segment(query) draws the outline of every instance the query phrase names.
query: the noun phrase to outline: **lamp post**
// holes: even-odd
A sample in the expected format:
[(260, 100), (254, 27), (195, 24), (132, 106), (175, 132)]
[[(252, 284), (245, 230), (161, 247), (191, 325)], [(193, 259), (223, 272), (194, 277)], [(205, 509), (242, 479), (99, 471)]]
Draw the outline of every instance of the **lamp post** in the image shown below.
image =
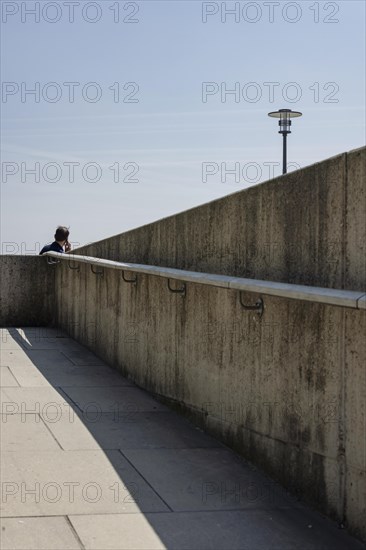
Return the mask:
[(268, 116), (275, 118), (279, 118), (279, 124), (280, 128), (279, 133), (283, 134), (283, 174), (287, 174), (287, 136), (291, 131), (291, 118), (302, 117), (302, 112), (293, 111), (290, 109), (281, 109), (278, 111), (268, 113)]

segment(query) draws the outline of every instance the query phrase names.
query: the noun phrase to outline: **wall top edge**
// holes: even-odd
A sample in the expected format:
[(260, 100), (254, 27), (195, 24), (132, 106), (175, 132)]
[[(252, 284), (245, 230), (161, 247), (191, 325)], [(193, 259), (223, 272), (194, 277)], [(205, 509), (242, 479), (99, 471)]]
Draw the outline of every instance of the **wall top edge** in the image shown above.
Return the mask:
[(151, 227), (165, 221), (170, 220), (176, 217), (199, 209), (204, 206), (208, 206), (231, 197), (251, 191), (256, 188), (268, 185), (275, 185), (280, 180), (293, 177), (293, 175), (300, 171), (310, 170), (319, 165), (351, 154), (365, 150), (366, 146), (362, 146), (347, 152), (342, 152), (321, 161), (319, 161), (304, 167), (299, 170), (296, 170), (285, 175), (281, 175), (277, 177), (237, 191), (198, 205), (193, 207), (158, 219), (117, 234), (112, 235), (99, 240), (87, 243), (73, 250), (80, 250), (86, 247), (101, 245), (113, 239), (136, 232), (136, 231), (147, 227)]

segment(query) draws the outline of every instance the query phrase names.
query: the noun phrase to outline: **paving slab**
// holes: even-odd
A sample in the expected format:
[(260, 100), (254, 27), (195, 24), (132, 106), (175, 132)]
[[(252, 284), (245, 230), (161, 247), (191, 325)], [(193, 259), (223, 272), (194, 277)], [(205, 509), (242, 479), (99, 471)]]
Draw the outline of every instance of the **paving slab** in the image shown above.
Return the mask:
[(88, 410), (93, 402), (96, 408), (101, 413), (105, 412), (109, 413), (113, 411), (117, 414), (132, 410), (136, 412), (152, 411), (162, 411), (169, 412), (168, 408), (157, 401), (145, 391), (135, 387), (81, 387), (61, 386), (66, 395), (78, 406), (81, 411)]
[(61, 414), (52, 413), (42, 416), (42, 420), (59, 444), (60, 448), (66, 451), (83, 450), (117, 449), (114, 447), (104, 447), (90, 428), (100, 421), (100, 414), (95, 410), (91, 409), (82, 414), (80, 411), (70, 409), (69, 413)]
[(133, 386), (133, 383), (124, 378), (116, 371), (109, 367), (93, 366), (78, 366), (68, 363), (67, 365), (57, 368), (50, 366), (21, 365), (8, 367), (16, 379), (20, 383), (16, 385), (24, 387), (47, 386), (51, 385), (55, 387), (66, 386), (81, 386), (86, 387), (91, 386), (95, 387), (110, 386)]
[(237, 455), (225, 448), (219, 449), (173, 449), (125, 450), (121, 451), (171, 508), (175, 511), (198, 511), (238, 509), (256, 509), (297, 506), (297, 501), (281, 488), (276, 483), (257, 471)]
[(19, 387), (20, 384), (18, 383), (11, 370), (9, 367), (3, 366), (0, 370), (0, 387)]
[(128, 410), (101, 414), (91, 408), (87, 412), (73, 415), (64, 414), (56, 420), (54, 417), (43, 418), (50, 430), (65, 450), (100, 449), (136, 449), (169, 448), (173, 449), (182, 448), (201, 448), (223, 447), (218, 441), (193, 426), (185, 419), (172, 412), (137, 413), (134, 406)]
[(93, 365), (106, 366), (105, 362), (89, 350), (84, 349), (78, 350), (72, 349), (69, 347), (63, 351), (64, 355), (75, 365), (84, 366)]
[(34, 364), (23, 348), (20, 345), (19, 348), (15, 349), (16, 348), (8, 349), (0, 347), (0, 367), (12, 365), (14, 366), (25, 365), (32, 365)]
[(4, 349), (19, 349), (19, 348), (27, 350), (48, 349), (70, 349), (81, 350), (86, 349), (77, 342), (60, 331), (54, 331), (50, 333), (41, 327), (36, 327), (32, 330), (9, 329), (5, 332), (0, 332), (0, 349), (4, 343)]
[(24, 451), (20, 453), (6, 452), (1, 453), (2, 475), (2, 492), (1, 513), (2, 517), (43, 516), (51, 516), (71, 514), (81, 514), (155, 512), (168, 511), (169, 509), (155, 492), (118, 451), (59, 451)]
[[(29, 363), (31, 364), (22, 364), (15, 366), (14, 363), (11, 367), (7, 367), (10, 371), (13, 378), (17, 380), (17, 387), (33, 387), (45, 386), (49, 387), (50, 384), (46, 377), (42, 374), (41, 370), (34, 365), (35, 364)], [(2, 375), (2, 371), (5, 371), (3, 366), (0, 370), (0, 376)], [(5, 384), (1, 384), (0, 383), (1, 387), (5, 387)], [(55, 370), (58, 372), (58, 369), (52, 369)]]
[(23, 365), (35, 365), (39, 367), (47, 366), (57, 368), (73, 365), (73, 362), (69, 359), (66, 356), (62, 351), (55, 349), (28, 350), (22, 349), (18, 349), (16, 350), (1, 350), (0, 355), (0, 359), (1, 365), (17, 367)]
[(249, 512), (236, 511), (228, 512), (214, 512), (137, 514), (86, 516), (70, 516), (70, 520), (82, 542), (87, 550), (157, 550), (163, 549), (176, 550), (343, 550), (360, 550), (364, 547), (355, 541), (322, 517), (320, 522), (313, 513), (304, 512), (303, 514), (296, 512), (254, 510)]
[(13, 414), (29, 415), (33, 417), (37, 414), (44, 416), (66, 413), (75, 407), (70, 401), (62, 392), (50, 386), (42, 387), (6, 387), (0, 389), (0, 396), (1, 412), (6, 415)]
[(7, 451), (20, 452), (24, 450), (58, 450), (60, 447), (52, 434), (39, 415), (34, 415), (34, 418), (29, 422), (30, 416), (18, 414), (8, 415), (0, 414), (1, 452)]
[(71, 338), (47, 337), (49, 338), (37, 338), (23, 339), (19, 340), (20, 345), (24, 350), (29, 351), (43, 350), (52, 349), (62, 351), (68, 350), (81, 351), (85, 349), (81, 345)]
[(26, 517), (22, 518), (4, 518), (0, 520), (1, 532), (1, 550), (80, 550), (82, 547), (79, 543), (67, 518), (61, 517)]
[(8, 334), (4, 333), (1, 333), (0, 338), (0, 351), (9, 350), (22, 350), (23, 348), (20, 342)]
[(39, 326), (35, 327), (34, 326), (30, 327), (15, 327), (3, 328), (2, 330), (12, 336), (19, 336), (23, 338), (38, 338), (45, 337), (43, 338), (52, 337), (68, 337), (68, 335), (61, 329), (57, 327), (53, 327)]
[[(70, 520), (83, 544), (86, 549), (100, 550), (102, 548), (106, 550), (159, 550), (167, 548), (163, 541), (150, 522), (148, 517), (143, 514), (117, 514), (119, 515), (79, 516), (70, 516)], [(176, 514), (169, 513), (167, 518), (169, 523)], [(185, 547), (181, 545), (178, 550), (182, 550)], [(176, 520), (173, 525), (176, 527)]]

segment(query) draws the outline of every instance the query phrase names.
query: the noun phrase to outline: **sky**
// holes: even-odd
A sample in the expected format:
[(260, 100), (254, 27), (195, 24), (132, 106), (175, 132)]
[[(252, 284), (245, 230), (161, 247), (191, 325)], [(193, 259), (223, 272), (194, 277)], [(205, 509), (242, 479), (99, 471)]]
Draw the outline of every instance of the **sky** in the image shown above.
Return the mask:
[(154, 1), (66, 1), (2, 2), (1, 75), (2, 80), (1, 115), (1, 254), (33, 254), (52, 239), (57, 225), (70, 226), (70, 240), (74, 247), (117, 234), (265, 181), (281, 174), (282, 142), (275, 119), (267, 117), (268, 112), (286, 108), (302, 112), (303, 116), (294, 120), (288, 143), (289, 172), (365, 144), (365, 5), (364, 1), (312, 2), (248, 2)]

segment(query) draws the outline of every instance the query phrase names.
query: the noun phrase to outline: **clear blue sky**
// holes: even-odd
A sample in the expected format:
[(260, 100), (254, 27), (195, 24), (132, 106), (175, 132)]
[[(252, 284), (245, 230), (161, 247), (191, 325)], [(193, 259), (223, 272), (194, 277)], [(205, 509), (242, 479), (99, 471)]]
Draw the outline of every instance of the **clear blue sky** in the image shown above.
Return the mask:
[[(221, 2), (179, 1), (157, 1), (120, 2), (105, 0), (92, 3), (80, 1), (74, 8), (74, 22), (70, 22), (70, 8), (64, 2), (40, 3), (40, 21), (35, 23), (35, 16), (21, 11), (21, 2), (2, 2), (2, 136), (1, 231), (2, 253), (29, 250), (50, 241), (57, 224), (69, 225), (73, 244), (90, 242), (136, 227), (268, 179), (270, 163), (279, 163), (274, 167), (275, 175), (280, 173), (282, 138), (277, 132), (276, 121), (267, 117), (268, 111), (286, 108), (302, 111), (304, 116), (294, 121), (293, 132), (289, 137), (289, 160), (302, 167), (364, 144), (365, 50), (365, 5), (363, 1), (321, 2), (238, 2), (239, 12), (233, 15), (220, 13)], [(221, 182), (221, 162), (229, 169), (240, 163), (240, 178), (236, 182), (234, 174)], [(205, 82), (213, 83), (208, 89), (211, 93), (202, 100), (202, 87)], [(203, 163), (210, 163), (208, 169), (217, 172), (202, 178)], [(64, 82), (75, 82), (73, 104), (69, 99), (70, 86)], [(40, 181), (26, 171), (35, 167), (39, 167)], [(38, 98), (24, 92), (39, 85)], [(240, 94), (219, 95), (236, 87)], [(25, 2), (27, 9), (34, 9), (36, 2)], [(120, 168), (119, 181), (115, 182), (117, 162)], [(235, 2), (225, 2), (227, 9), (235, 8)], [(92, 102), (96, 93), (102, 93), (99, 101)], [(115, 101), (118, 87), (121, 101)], [(74, 182), (69, 175), (74, 166)], [(120, 22), (114, 22), (118, 9)]]

